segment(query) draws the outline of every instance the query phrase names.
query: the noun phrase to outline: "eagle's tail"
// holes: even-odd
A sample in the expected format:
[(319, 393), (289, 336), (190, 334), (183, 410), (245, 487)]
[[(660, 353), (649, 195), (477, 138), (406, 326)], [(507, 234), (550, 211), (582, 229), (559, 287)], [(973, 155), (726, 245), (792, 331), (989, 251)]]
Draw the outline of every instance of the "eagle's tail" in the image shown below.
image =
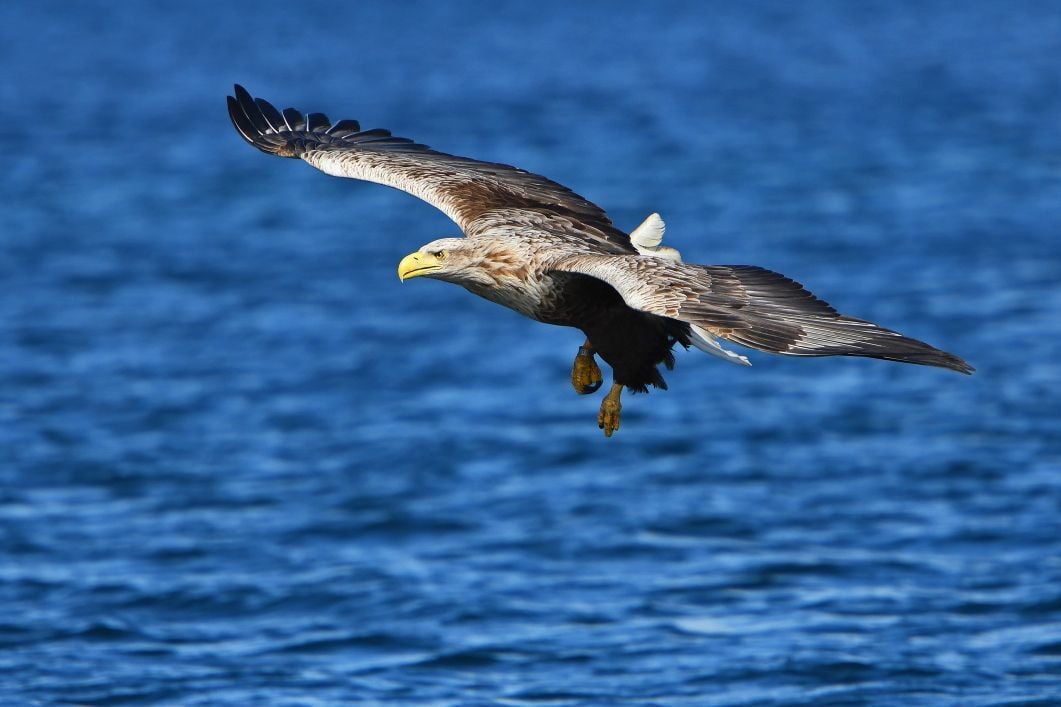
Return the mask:
[(747, 357), (725, 349), (711, 333), (702, 327), (695, 325), (691, 325), (691, 332), (690, 341), (697, 349), (731, 363), (746, 366), (752, 365)]

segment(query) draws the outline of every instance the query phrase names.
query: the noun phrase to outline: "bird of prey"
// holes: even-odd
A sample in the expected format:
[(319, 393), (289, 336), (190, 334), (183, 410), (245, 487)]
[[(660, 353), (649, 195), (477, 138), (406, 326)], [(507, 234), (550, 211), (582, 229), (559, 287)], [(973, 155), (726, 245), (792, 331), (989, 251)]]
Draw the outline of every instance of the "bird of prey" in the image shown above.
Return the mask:
[(747, 358), (721, 348), (719, 338), (757, 350), (792, 356), (859, 356), (946, 368), (967, 374), (975, 370), (959, 357), (870, 322), (843, 315), (791, 279), (760, 267), (743, 265), (704, 266), (684, 263), (673, 248), (658, 252), (664, 224), (654, 213), (637, 233), (637, 242), (613, 224), (602, 208), (549, 179), (512, 166), (446, 154), (381, 129), (363, 130), (355, 119), (330, 122), (324, 114), (277, 108), (236, 85), (227, 107), (235, 128), (246, 141), (265, 153), (302, 160), (330, 175), (379, 183), (410, 193), (438, 208), (457, 224), (464, 236), (436, 239), (400, 260), (397, 273), (403, 281), (423, 276), (450, 282), (540, 322), (576, 328), (587, 337), (576, 355), (571, 380), (578, 394), (595, 392), (603, 380), (595, 354), (612, 368), (613, 382), (600, 407), (597, 424), (609, 438), (619, 427), (623, 387), (637, 393), (667, 386), (657, 367), (673, 368), (673, 345), (693, 346), (733, 363), (749, 365)]

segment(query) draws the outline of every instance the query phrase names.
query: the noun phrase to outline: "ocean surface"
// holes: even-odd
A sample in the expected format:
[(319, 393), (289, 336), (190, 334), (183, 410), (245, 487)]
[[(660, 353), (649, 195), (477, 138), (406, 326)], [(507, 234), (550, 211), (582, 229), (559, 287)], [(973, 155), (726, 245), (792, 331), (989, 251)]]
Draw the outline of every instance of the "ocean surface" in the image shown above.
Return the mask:
[[(259, 2), (5, 3), (0, 10), (0, 188), (0, 705), (1061, 705), (1061, 10), (1055, 2), (305, 3)], [(389, 129), (447, 151), (510, 163), (548, 175), (603, 206), (628, 231), (654, 210), (667, 220), (667, 238), (690, 262), (761, 265), (790, 275), (848, 314), (874, 320), (968, 358), (975, 376), (863, 359), (798, 360), (752, 352), (753, 368), (731, 366), (695, 351), (680, 355), (667, 392), (625, 397), (623, 427), (609, 440), (595, 426), (600, 395), (577, 397), (567, 382), (579, 332), (534, 323), (444, 282), (396, 280), (400, 257), (457, 228), (424, 202), (379, 186), (327, 177), (299, 162), (268, 157), (243, 144), (226, 117), (225, 96), (236, 81), (273, 102)]]

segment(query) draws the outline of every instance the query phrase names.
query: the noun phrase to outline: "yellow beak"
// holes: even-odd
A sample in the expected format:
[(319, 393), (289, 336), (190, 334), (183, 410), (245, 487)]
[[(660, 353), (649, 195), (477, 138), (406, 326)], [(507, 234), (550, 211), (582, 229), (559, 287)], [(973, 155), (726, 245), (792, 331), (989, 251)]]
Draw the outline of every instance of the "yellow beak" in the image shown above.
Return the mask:
[(401, 281), (417, 277), (442, 268), (442, 266), (434, 256), (428, 253), (415, 252), (408, 255), (401, 260), (398, 267), (398, 275)]

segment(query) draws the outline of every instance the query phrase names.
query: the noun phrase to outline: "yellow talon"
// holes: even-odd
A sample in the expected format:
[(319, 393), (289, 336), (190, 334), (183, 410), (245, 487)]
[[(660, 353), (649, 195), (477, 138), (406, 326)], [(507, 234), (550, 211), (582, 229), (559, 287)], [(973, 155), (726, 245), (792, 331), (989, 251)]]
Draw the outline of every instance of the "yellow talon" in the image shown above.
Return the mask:
[(610, 437), (620, 426), (620, 417), (621, 409), (620, 398), (622, 389), (622, 385), (614, 383), (611, 389), (602, 402), (598, 418), (598, 427), (603, 430), (606, 437)]
[(592, 349), (582, 346), (575, 358), (571, 374), (571, 383), (577, 393), (583, 395), (595, 392), (600, 388), (603, 381), (601, 371), (595, 360)]
[(600, 369), (592, 355), (585, 355), (579, 354), (575, 359), (572, 370), (571, 377), (572, 384), (578, 394), (584, 395), (596, 392), (601, 386), (603, 379)]

